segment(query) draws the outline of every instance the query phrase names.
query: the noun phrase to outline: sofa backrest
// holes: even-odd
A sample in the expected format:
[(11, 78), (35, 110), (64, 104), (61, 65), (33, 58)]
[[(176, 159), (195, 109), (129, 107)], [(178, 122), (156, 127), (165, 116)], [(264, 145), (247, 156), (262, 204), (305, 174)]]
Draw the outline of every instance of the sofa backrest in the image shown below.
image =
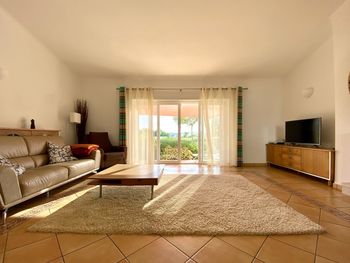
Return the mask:
[(58, 136), (0, 136), (0, 154), (7, 158), (9, 158), (12, 162), (20, 164), (27, 168), (32, 168), (41, 166), (45, 165), (49, 163), (47, 152), (47, 142), (49, 141), (59, 145), (64, 145), (63, 138)]
[(33, 159), (28, 156), (28, 149), (26, 143), (22, 137), (16, 136), (0, 136), (0, 155), (1, 155), (9, 159), (14, 162), (22, 165), (27, 168), (31, 168), (35, 167), (35, 165)]

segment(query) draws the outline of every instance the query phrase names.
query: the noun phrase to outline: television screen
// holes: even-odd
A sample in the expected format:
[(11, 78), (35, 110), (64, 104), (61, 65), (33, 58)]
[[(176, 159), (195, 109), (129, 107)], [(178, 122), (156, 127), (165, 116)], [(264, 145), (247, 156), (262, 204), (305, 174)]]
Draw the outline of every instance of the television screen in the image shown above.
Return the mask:
[(286, 121), (285, 126), (285, 141), (288, 143), (306, 144), (315, 145), (321, 145), (321, 118), (314, 118), (312, 119), (307, 119), (290, 121)]

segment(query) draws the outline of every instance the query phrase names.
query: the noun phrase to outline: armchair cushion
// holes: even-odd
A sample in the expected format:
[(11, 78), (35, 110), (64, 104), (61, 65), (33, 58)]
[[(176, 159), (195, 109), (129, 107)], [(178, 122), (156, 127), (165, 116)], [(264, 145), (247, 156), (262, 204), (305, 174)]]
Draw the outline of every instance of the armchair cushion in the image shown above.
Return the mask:
[(112, 146), (109, 139), (108, 134), (108, 132), (90, 132), (88, 136), (88, 142), (94, 144), (96, 144), (100, 146), (99, 150), (101, 151), (101, 168), (107, 168), (113, 165), (118, 164), (125, 164), (126, 162), (126, 146)]

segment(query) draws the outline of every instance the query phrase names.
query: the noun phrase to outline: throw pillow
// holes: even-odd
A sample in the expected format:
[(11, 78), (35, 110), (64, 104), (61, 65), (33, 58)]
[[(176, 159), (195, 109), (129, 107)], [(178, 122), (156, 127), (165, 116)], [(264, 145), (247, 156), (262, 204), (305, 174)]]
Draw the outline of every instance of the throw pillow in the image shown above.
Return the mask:
[(71, 144), (71, 149), (74, 156), (79, 157), (89, 157), (91, 153), (99, 148), (99, 146), (95, 144), (73, 144), (72, 146)]
[(64, 162), (76, 160), (78, 159), (74, 157), (72, 153), (71, 148), (69, 145), (62, 146), (49, 142), (47, 142), (47, 146), (49, 158), (49, 163), (51, 164)]
[(25, 171), (25, 167), (21, 165), (12, 163), (12, 162), (3, 156), (0, 155), (0, 166), (4, 166), (9, 167), (14, 170), (15, 174), (18, 176), (24, 173)]

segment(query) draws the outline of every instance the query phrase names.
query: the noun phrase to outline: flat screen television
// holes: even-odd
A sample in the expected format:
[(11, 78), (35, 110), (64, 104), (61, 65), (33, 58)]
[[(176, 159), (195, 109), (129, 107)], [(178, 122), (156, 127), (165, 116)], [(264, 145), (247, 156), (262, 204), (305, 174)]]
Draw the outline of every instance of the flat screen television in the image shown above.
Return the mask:
[(321, 145), (321, 140), (322, 118), (312, 118), (311, 119), (307, 119), (288, 121), (285, 122), (285, 142), (288, 143), (300, 144), (311, 145)]

